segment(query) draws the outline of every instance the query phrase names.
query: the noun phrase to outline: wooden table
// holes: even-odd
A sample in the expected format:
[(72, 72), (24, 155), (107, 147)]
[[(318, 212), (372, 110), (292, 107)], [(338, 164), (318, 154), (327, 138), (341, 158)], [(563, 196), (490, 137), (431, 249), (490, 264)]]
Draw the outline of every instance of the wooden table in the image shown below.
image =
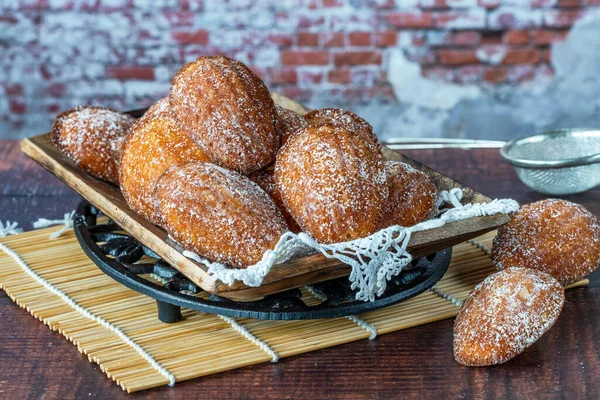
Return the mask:
[[(520, 356), (504, 365), (485, 368), (468, 368), (455, 363), (452, 354), (452, 319), (381, 336), (373, 341), (366, 340), (285, 359), (277, 364), (262, 364), (177, 384), (175, 388), (164, 387), (135, 394), (130, 397), (209, 398), (380, 398), (413, 397), (423, 398), (524, 397), (600, 398), (600, 273), (591, 276), (591, 287), (568, 290), (566, 305), (557, 323), (542, 339)], [(112, 398), (127, 395), (59, 334), (51, 332), (0, 291), (0, 398)], [(73, 210), (80, 200), (79, 196), (20, 153), (18, 142), (0, 141), (0, 220), (16, 221), (28, 231), (38, 217), (61, 218), (64, 213)], [(511, 167), (503, 163), (495, 149), (445, 150), (409, 151), (408, 155), (492, 197), (512, 197), (522, 204), (544, 198), (522, 185)], [(600, 188), (568, 199), (582, 204), (596, 214), (600, 214)]]

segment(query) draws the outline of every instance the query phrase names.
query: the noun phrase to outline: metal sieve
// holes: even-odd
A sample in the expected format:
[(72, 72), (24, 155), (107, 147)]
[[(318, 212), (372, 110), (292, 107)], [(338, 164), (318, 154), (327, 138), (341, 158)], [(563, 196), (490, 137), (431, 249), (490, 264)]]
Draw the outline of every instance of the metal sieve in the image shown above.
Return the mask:
[(600, 130), (578, 129), (563, 129), (543, 133), (507, 142), (500, 151), (501, 156), (508, 162), (514, 166), (518, 176), (523, 183), (532, 189), (541, 193), (552, 195), (565, 195), (584, 192), (600, 184)]

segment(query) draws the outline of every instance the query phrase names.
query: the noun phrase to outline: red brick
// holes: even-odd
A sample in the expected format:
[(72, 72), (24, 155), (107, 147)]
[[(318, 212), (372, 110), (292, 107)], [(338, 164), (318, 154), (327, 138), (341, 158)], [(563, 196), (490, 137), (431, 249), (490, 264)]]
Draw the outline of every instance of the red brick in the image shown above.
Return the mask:
[(406, 56), (409, 61), (415, 62), (421, 64), (436, 64), (436, 57), (435, 52), (429, 50), (431, 49), (414, 47), (406, 50)]
[(17, 18), (12, 15), (4, 14), (6, 15), (0, 15), (0, 23), (5, 24), (9, 24), (14, 25), (18, 23), (18, 22)]
[(481, 33), (474, 31), (460, 31), (456, 32), (453, 32), (451, 38), (451, 43), (456, 46), (475, 46), (479, 44), (481, 37)]
[(462, 66), (455, 69), (454, 74), (454, 81), (460, 83), (470, 83), (479, 82), (482, 80), (484, 67), (479, 65), (468, 65), (466, 66)]
[(180, 8), (184, 10), (188, 10), (192, 9), (198, 11), (202, 10), (204, 6), (203, 1), (201, 0), (179, 0), (179, 4)]
[(343, 33), (323, 33), (322, 36), (321, 42), (323, 46), (330, 47), (343, 47), (345, 43), (345, 34)]
[(582, 15), (581, 11), (577, 10), (554, 10), (545, 12), (543, 17), (544, 25), (548, 27), (564, 28), (572, 26), (575, 21)]
[(528, 44), (530, 39), (530, 33), (526, 30), (516, 30), (512, 31), (509, 31), (504, 34), (504, 43), (511, 45), (524, 45)]
[(6, 96), (18, 96), (23, 94), (23, 89), (22, 85), (13, 83), (4, 83), (3, 85)]
[(106, 74), (111, 77), (121, 80), (154, 80), (155, 76), (154, 67), (132, 66), (107, 66), (106, 69)]
[(336, 66), (347, 65), (360, 65), (381, 64), (382, 60), (382, 56), (379, 52), (371, 51), (351, 51), (347, 52), (338, 53), (334, 54), (334, 63)]
[(584, 0), (584, 4), (587, 6), (600, 6), (600, 0)]
[(480, 6), (485, 8), (490, 9), (495, 8), (499, 6), (501, 2), (500, 0), (479, 0), (478, 3)]
[(483, 78), (486, 82), (495, 83), (500, 83), (506, 81), (508, 75), (508, 71), (506, 67), (493, 67), (485, 69), (484, 73)]
[(380, 32), (376, 32), (375, 37), (375, 45), (378, 47), (391, 47), (396, 46), (397, 42), (397, 31), (382, 31)]
[(191, 11), (174, 10), (166, 9), (168, 10), (163, 10), (163, 14), (165, 18), (171, 26), (192, 26), (194, 23), (195, 13)]
[(50, 95), (54, 97), (61, 97), (65, 94), (66, 90), (66, 88), (63, 84), (57, 83), (52, 83), (46, 88), (46, 92)]
[(579, 0), (558, 0), (558, 4), (557, 4), (559, 8), (576, 8), (580, 6), (581, 5), (581, 1)]
[(536, 69), (533, 65), (518, 65), (510, 67), (508, 74), (508, 80), (512, 82), (520, 82), (532, 80), (535, 77)]
[(297, 28), (305, 29), (324, 25), (325, 21), (325, 18), (321, 16), (316, 16), (312, 15), (314, 16), (301, 16), (298, 20)]
[(294, 37), (290, 34), (276, 33), (270, 33), (272, 34), (268, 34), (265, 38), (265, 43), (267, 44), (271, 44), (281, 46), (289, 46), (293, 45), (294, 41)]
[(299, 81), (302, 83), (307, 84), (305, 83), (316, 84), (321, 83), (323, 79), (323, 73), (321, 72), (305, 71), (300, 71), (299, 74)]
[(507, 52), (502, 62), (504, 64), (535, 64), (539, 62), (541, 57), (539, 52), (534, 49), (511, 49), (507, 51)]
[(431, 79), (445, 81), (452, 81), (453, 77), (453, 69), (445, 67), (433, 66), (424, 66), (421, 70), (421, 74), (425, 77)]
[(481, 44), (488, 45), (495, 45), (502, 44), (503, 33), (500, 31), (486, 31), (482, 33)]
[(427, 44), (427, 40), (426, 36), (423, 33), (420, 32), (412, 34), (411, 41), (412, 46), (419, 47), (421, 47)]
[(447, 4), (446, 0), (422, 0), (418, 3), (420, 7), (426, 9), (444, 9), (448, 8), (448, 4)]
[(305, 101), (309, 100), (312, 96), (312, 91), (310, 90), (298, 88), (297, 86), (286, 86), (279, 89), (279, 92), (285, 96), (293, 99), (299, 101)]
[(276, 84), (286, 83), (290, 83), (294, 84), (298, 82), (297, 71), (294, 69), (272, 69), (270, 72), (270, 82)]
[(395, 1), (393, 0), (367, 0), (366, 3), (367, 6), (370, 7), (377, 9), (392, 9), (396, 7)]
[(19, 5), (18, 7), (22, 10), (42, 10), (47, 7), (47, 1), (45, 0), (21, 0)]
[(551, 53), (549, 49), (541, 49), (540, 52), (541, 62), (546, 63), (550, 63), (551, 59)]
[(25, 114), (27, 110), (27, 108), (26, 104), (23, 100), (11, 99), (9, 103), (9, 108), (12, 113), (17, 114)]
[(370, 46), (371, 44), (371, 34), (368, 32), (352, 32), (348, 35), (349, 37), (349, 42), (351, 46)]
[(478, 64), (479, 63), (474, 50), (463, 50), (443, 49), (439, 51), (439, 59), (441, 64), (448, 65)]
[(393, 87), (390, 84), (384, 83), (371, 88), (371, 93), (372, 97), (384, 97), (388, 99), (389, 100), (394, 100), (396, 99)]
[(180, 31), (172, 32), (172, 36), (175, 41), (186, 44), (197, 44), (204, 45), (208, 44), (209, 34), (207, 30), (201, 29), (194, 31)]
[(540, 8), (551, 7), (555, 5), (556, 0), (532, 0), (531, 3), (531, 7), (536, 8)]
[(349, 83), (350, 81), (350, 71), (347, 69), (336, 69), (329, 71), (327, 80), (331, 83), (338, 83), (342, 84)]
[(549, 45), (555, 42), (564, 40), (568, 32), (568, 31), (544, 30), (538, 30), (533, 32), (533, 42), (537, 45)]
[(102, 12), (110, 12), (127, 10), (133, 6), (134, 1), (130, 0), (121, 0), (117, 2), (113, 0), (114, 1), (107, 2), (100, 0), (99, 9)]
[(283, 65), (325, 65), (329, 64), (329, 53), (326, 51), (296, 51), (289, 50), (281, 52), (281, 61)]
[(440, 12), (435, 14), (435, 27), (449, 29), (484, 29), (486, 22), (486, 14), (481, 10), (475, 9), (472, 11), (465, 10), (457, 11), (448, 11)]
[(45, 108), (48, 113), (53, 114), (57, 114), (61, 109), (60, 105), (56, 103), (49, 103)]
[(412, 12), (395, 12), (387, 15), (386, 19), (389, 24), (396, 27), (406, 29), (410, 29), (427, 28), (433, 26), (433, 18), (431, 12), (420, 12), (416, 13)]
[(319, 44), (319, 34), (315, 33), (301, 32), (297, 34), (297, 45), (302, 47), (309, 46), (318, 46)]

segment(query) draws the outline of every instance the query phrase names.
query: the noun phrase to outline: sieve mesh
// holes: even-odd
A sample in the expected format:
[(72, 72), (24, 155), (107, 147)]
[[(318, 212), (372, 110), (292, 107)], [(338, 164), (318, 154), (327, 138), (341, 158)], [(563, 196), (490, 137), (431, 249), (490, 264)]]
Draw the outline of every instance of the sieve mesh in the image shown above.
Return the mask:
[[(506, 145), (503, 156), (506, 160), (514, 164), (518, 164), (515, 160), (537, 161), (541, 162), (548, 161), (565, 161), (587, 157), (592, 157), (600, 153), (600, 131), (571, 130), (550, 132), (532, 137), (518, 140)], [(527, 167), (520, 165), (515, 165), (516, 172), (522, 182), (534, 190), (545, 194), (556, 195), (564, 195), (584, 192), (600, 184), (600, 163), (583, 165), (565, 166), (557, 168)]]

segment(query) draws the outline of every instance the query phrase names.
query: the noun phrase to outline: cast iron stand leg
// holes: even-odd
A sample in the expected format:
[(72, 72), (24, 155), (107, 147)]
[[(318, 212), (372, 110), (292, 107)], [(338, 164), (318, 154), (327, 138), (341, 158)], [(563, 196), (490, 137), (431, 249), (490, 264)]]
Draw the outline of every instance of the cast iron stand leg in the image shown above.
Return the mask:
[(180, 321), (182, 318), (181, 310), (180, 306), (178, 306), (168, 303), (157, 300), (158, 317), (161, 322), (168, 323), (172, 323)]

